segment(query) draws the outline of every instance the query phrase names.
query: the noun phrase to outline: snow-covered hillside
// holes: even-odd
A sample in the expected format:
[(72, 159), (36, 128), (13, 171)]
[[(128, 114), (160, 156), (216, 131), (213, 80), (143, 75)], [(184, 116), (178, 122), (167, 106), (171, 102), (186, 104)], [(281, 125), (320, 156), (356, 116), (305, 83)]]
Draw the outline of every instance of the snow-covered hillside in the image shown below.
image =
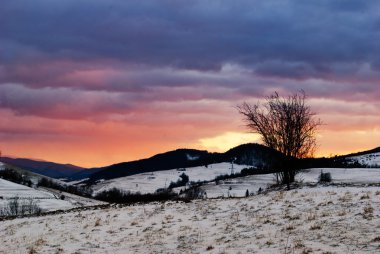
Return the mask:
[(188, 203), (167, 202), (163, 204), (154, 203), (101, 210), (86, 211), (32, 218), (25, 218), (1, 222), (0, 227), (0, 237), (2, 241), (0, 253), (150, 253), (378, 253), (380, 246), (380, 187), (318, 187), (300, 189), (284, 192), (273, 192), (242, 199), (227, 199), (199, 200)]
[(372, 153), (370, 154), (348, 157), (348, 160), (355, 162), (357, 162), (363, 165), (365, 165), (371, 167), (380, 167), (380, 153)]
[(60, 193), (54, 191), (50, 191), (46, 189), (36, 189), (32, 188), (22, 185), (11, 182), (0, 178), (0, 208), (5, 206), (7, 204), (8, 200), (17, 197), (21, 199), (25, 199), (32, 198), (36, 201), (39, 207), (45, 211), (49, 211), (63, 209), (68, 209), (80, 206), (85, 206), (94, 205), (102, 203), (98, 201), (81, 197), (67, 193), (63, 193), (65, 196), (65, 200), (59, 199)]
[[(122, 190), (135, 192), (148, 193), (152, 193), (161, 188), (168, 187), (171, 181), (175, 182), (179, 179), (179, 175), (183, 173), (188, 175), (190, 181), (194, 181), (213, 180), (217, 176), (231, 173), (231, 163), (219, 163), (210, 165), (207, 167), (201, 167), (187, 168), (185, 172), (178, 169), (139, 174), (131, 176), (113, 179), (101, 182), (93, 186), (95, 193), (97, 193), (114, 187)], [(273, 174), (255, 175), (220, 181), (218, 183), (214, 182), (205, 185), (201, 188), (206, 192), (208, 198), (223, 197), (231, 196), (240, 197), (245, 196), (247, 189), (249, 193), (257, 193), (260, 188), (264, 190), (275, 183), (275, 178)], [(352, 168), (348, 169), (340, 168), (326, 169), (317, 168), (313, 169), (306, 169), (296, 176), (297, 181), (308, 183), (314, 183), (318, 182), (318, 178), (321, 171), (326, 172), (330, 172), (334, 183), (380, 183), (380, 168)], [(244, 168), (249, 166), (241, 165), (234, 165), (234, 172), (239, 172)], [(181, 188), (175, 188), (178, 192)]]
[[(207, 198), (224, 197), (232, 196), (235, 197), (244, 197), (247, 189), (250, 194), (256, 194), (260, 188), (264, 190), (275, 183), (275, 177), (272, 173), (266, 175), (254, 175), (221, 181), (218, 184), (214, 182), (205, 185), (201, 188), (207, 193)], [(321, 171), (331, 173), (332, 179), (332, 183), (341, 184), (345, 183), (348, 184), (380, 184), (380, 168), (350, 168), (346, 169), (342, 168), (316, 168), (304, 170), (297, 175), (295, 179), (299, 182), (308, 183), (316, 183), (318, 182)]]
[(207, 167), (203, 166), (183, 169), (176, 169), (139, 174), (105, 181), (99, 183), (93, 186), (95, 193), (103, 191), (115, 187), (127, 191), (146, 193), (153, 193), (158, 189), (168, 187), (171, 181), (176, 182), (181, 174), (184, 173), (189, 176), (189, 181), (195, 181), (213, 180), (217, 176), (225, 174), (230, 174), (232, 171), (236, 173), (249, 166), (243, 165), (238, 165), (234, 164), (232, 169), (232, 165), (229, 163), (220, 163), (216, 164), (212, 164)]

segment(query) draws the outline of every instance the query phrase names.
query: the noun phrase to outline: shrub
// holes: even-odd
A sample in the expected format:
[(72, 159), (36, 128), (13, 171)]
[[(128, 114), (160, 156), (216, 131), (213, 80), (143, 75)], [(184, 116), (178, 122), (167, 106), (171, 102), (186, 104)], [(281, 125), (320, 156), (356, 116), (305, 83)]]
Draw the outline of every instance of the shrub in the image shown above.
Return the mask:
[(186, 200), (191, 200), (195, 199), (204, 198), (206, 196), (206, 192), (205, 192), (198, 186), (196, 185), (191, 188), (185, 191), (183, 195), (183, 198)]
[(20, 216), (36, 214), (41, 214), (42, 210), (38, 205), (36, 200), (32, 198), (22, 199), (16, 196), (8, 201), (5, 206), (0, 211), (0, 216)]
[(324, 182), (331, 182), (332, 180), (331, 173), (327, 172), (325, 174), (322, 170), (319, 176), (319, 182), (323, 183)]
[(181, 187), (186, 185), (189, 181), (189, 176), (184, 173), (182, 173), (179, 177), (181, 178), (176, 181), (178, 182), (171, 182), (168, 188), (171, 189), (178, 187)]

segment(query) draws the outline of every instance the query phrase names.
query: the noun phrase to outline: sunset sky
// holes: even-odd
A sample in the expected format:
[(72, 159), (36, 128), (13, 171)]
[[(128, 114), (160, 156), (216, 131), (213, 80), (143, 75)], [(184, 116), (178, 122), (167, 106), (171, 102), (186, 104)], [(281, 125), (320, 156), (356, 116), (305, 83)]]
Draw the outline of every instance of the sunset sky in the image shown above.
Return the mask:
[(324, 123), (317, 136), (318, 144), (317, 155), (335, 155), (380, 147), (380, 1), (363, 1), (357, 0), (335, 1), (328, 0), (308, 1), (267, 0), (263, 1), (152, 0), (0, 0), (0, 147), (5, 155), (33, 158), (88, 167), (100, 166), (142, 158), (177, 148), (191, 148), (224, 151), (239, 144), (260, 141), (258, 136), (248, 133), (235, 106), (245, 101), (254, 103), (275, 91), (287, 95), (302, 89), (307, 93), (309, 105)]

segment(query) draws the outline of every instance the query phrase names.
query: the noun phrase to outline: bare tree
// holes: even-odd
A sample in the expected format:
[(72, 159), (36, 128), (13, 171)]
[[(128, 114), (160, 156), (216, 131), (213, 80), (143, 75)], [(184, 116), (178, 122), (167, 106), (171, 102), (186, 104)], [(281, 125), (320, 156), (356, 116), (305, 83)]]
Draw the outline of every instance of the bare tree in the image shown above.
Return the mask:
[(265, 145), (278, 151), (286, 156), (278, 176), (281, 182), (287, 184), (288, 188), (290, 183), (293, 182), (298, 171), (294, 164), (294, 159), (310, 157), (313, 155), (316, 145), (316, 141), (315, 136), (317, 128), (321, 123), (320, 119), (315, 119), (315, 115), (305, 103), (306, 96), (304, 90), (287, 97), (280, 97), (277, 92), (267, 97), (265, 103), (261, 104), (259, 103), (252, 105), (244, 103), (238, 107), (238, 110), (243, 116), (248, 128), (254, 132), (260, 134)]

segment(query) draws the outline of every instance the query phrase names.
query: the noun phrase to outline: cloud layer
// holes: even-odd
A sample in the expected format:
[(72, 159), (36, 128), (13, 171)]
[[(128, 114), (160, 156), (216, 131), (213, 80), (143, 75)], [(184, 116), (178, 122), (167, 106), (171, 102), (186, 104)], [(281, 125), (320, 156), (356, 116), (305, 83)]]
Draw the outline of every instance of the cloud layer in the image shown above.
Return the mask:
[[(254, 102), (275, 90), (285, 94), (302, 89), (309, 95), (311, 105), (326, 124), (323, 128), (330, 136), (349, 131), (352, 137), (355, 130), (368, 133), (360, 138), (363, 145), (367, 142), (369, 148), (376, 145), (370, 138), (379, 133), (380, 118), (377, 113), (380, 109), (378, 82), (380, 78), (380, 20), (379, 16), (380, 4), (376, 1), (329, 1), (305, 2), (285, 0), (253, 1), (244, 0), (234, 1), (155, 1), (45, 0), (25, 1), (3, 0), (0, 9), (0, 111), (1, 115), (0, 134), (4, 140), (3, 149), (7, 153), (64, 161), (64, 157), (58, 154), (62, 146), (73, 149), (73, 154), (68, 161), (83, 165), (102, 164), (142, 157), (179, 146), (204, 148), (200, 140), (222, 136), (228, 132), (245, 132), (234, 106), (245, 100)], [(353, 145), (340, 149), (326, 136), (321, 139), (321, 150), (340, 152), (364, 148)], [(100, 152), (94, 150), (94, 144), (107, 150), (107, 155), (98, 160)], [(38, 153), (29, 149), (38, 143), (47, 145), (48, 151), (41, 148)], [(85, 159), (77, 157), (77, 146)], [(119, 143), (121, 132), (125, 138)]]

